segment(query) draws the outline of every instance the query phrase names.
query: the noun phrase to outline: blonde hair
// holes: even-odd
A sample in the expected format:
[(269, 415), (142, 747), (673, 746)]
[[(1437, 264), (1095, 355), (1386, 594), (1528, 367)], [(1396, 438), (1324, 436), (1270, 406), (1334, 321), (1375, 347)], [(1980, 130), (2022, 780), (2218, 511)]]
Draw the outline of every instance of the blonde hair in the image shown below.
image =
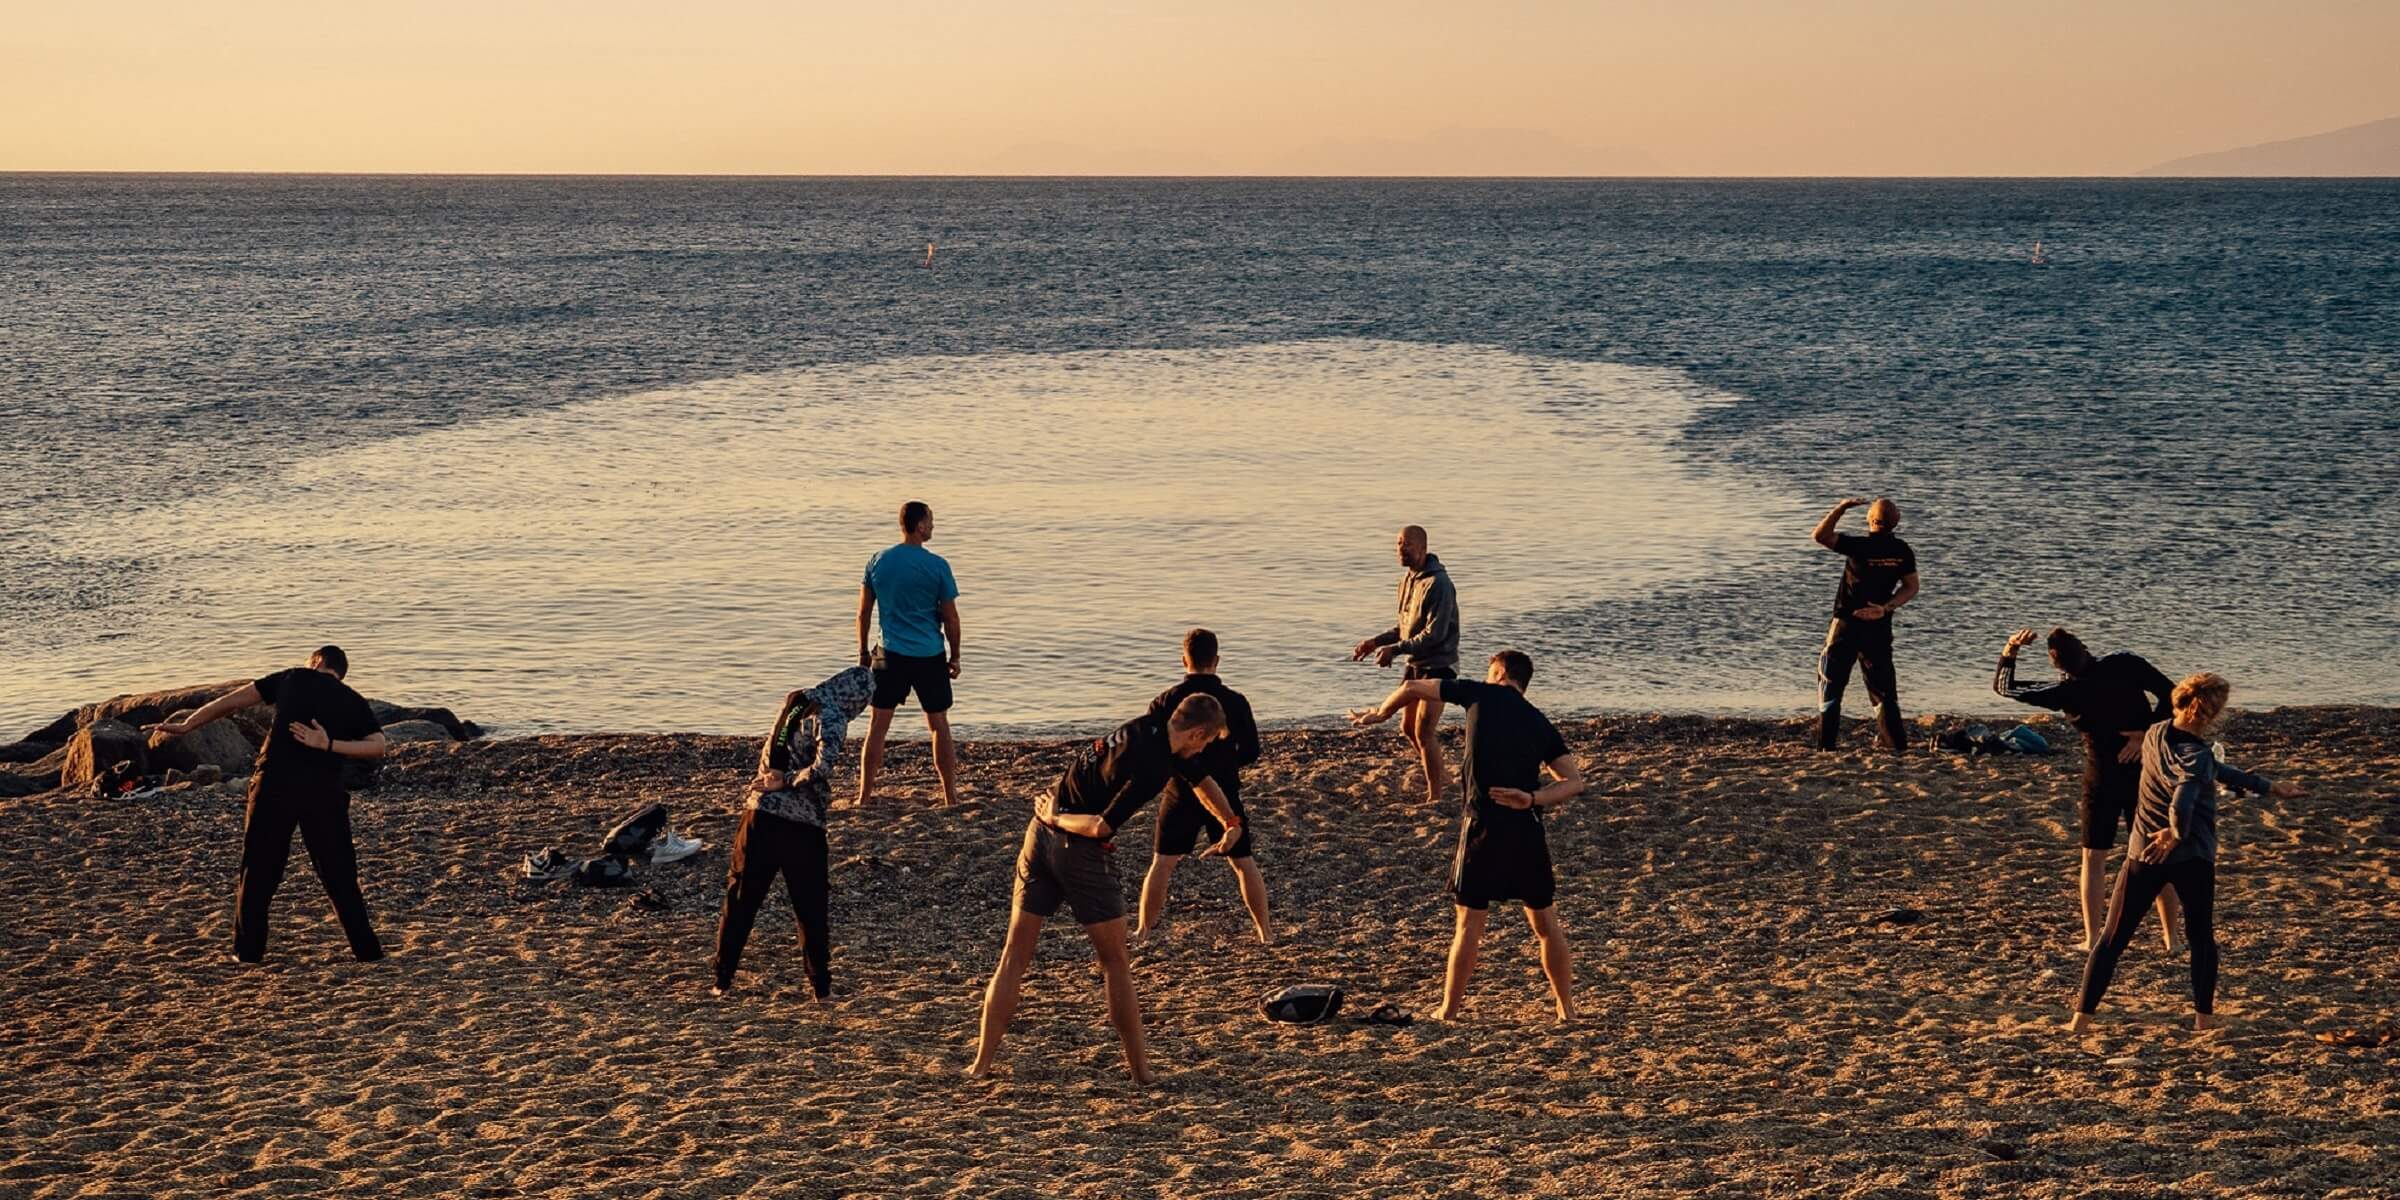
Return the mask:
[(2176, 684), (2172, 693), (2171, 702), (2177, 716), (2202, 727), (2213, 725), (2225, 711), (2231, 688), (2229, 681), (2214, 672), (2202, 672), (2188, 676)]

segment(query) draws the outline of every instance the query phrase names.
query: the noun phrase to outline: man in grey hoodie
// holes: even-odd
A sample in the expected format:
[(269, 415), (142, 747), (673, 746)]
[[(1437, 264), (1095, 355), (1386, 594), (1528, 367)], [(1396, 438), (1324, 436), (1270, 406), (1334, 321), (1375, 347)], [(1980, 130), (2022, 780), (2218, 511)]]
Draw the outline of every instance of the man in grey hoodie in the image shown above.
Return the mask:
[(760, 755), (757, 772), (746, 793), (745, 809), (734, 839), (716, 945), (714, 995), (730, 991), (746, 939), (777, 874), (782, 873), (796, 915), (812, 991), (821, 1004), (830, 996), (828, 849), (824, 824), (834, 791), (851, 766), (846, 727), (867, 706), (876, 685), (871, 670), (863, 666), (846, 669), (817, 686), (788, 694)]
[[(1421, 526), (1408, 525), (1397, 536), (1397, 556), (1405, 571), (1398, 589), (1398, 620), (1395, 626), (1354, 646), (1353, 662), (1374, 654), (1378, 667), (1387, 667), (1395, 658), (1406, 657), (1404, 680), (1456, 680), (1460, 623), (1456, 593), (1439, 559), (1429, 552), (1427, 533)], [(1439, 698), (1411, 700), (1400, 708), (1403, 731), (1416, 751), (1425, 774), (1429, 802), (1439, 804), (1444, 796), (1446, 770), (1438, 733), (1444, 706)]]

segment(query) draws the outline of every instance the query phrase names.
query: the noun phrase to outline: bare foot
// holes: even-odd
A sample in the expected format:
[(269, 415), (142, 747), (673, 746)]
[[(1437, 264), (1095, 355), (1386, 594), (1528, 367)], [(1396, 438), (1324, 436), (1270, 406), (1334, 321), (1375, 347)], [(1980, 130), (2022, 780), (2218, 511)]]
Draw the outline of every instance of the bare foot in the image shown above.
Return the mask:
[(2083, 1034), (2091, 1031), (2094, 1023), (2093, 1014), (2077, 1012), (2072, 1015), (2068, 1030), (2070, 1034)]
[(2206, 1033), (2218, 1031), (2223, 1027), (2214, 1014), (2195, 1014), (2193, 1029), (2197, 1032)]
[(1571, 1026), (1577, 1023), (1578, 1017), (1575, 1011), (1570, 1008), (1563, 1008), (1558, 1010), (1555, 1016), (1555, 1024), (1559, 1026)]
[(730, 984), (718, 983), (710, 986), (710, 996), (717, 998), (725, 997), (731, 990)]
[(2187, 954), (2189, 950), (2189, 942), (2179, 938), (2169, 938), (2166, 944), (2166, 953), (2175, 956)]
[(1424, 1019), (1431, 1022), (1439, 1022), (1446, 1023), (1456, 1021), (1459, 1016), (1459, 1010), (1448, 1006), (1437, 1006), (1424, 1014)]
[(982, 1079), (990, 1077), (997, 1064), (980, 1059), (970, 1063), (961, 1073), (969, 1078)]

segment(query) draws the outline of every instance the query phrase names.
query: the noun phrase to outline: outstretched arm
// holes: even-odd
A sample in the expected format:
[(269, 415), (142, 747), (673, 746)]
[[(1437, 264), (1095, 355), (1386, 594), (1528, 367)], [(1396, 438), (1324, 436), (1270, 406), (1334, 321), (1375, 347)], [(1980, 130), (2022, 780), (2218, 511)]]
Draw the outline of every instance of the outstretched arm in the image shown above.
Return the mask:
[(182, 721), (163, 721), (147, 728), (160, 741), (181, 736), (232, 713), (260, 704), (262, 700), (254, 682), (211, 701)]
[(1440, 680), (1419, 679), (1402, 682), (1380, 705), (1372, 709), (1355, 710), (1349, 715), (1353, 723), (1363, 727), (1382, 723), (1407, 704), (1414, 702), (1437, 701), (1441, 699)]
[(1868, 502), (1862, 499), (1853, 497), (1840, 501), (1822, 518), (1812, 533), (1813, 540), (1830, 550), (1835, 547), (1838, 535), (1837, 528), (1841, 519), (1850, 509), (1863, 506)]

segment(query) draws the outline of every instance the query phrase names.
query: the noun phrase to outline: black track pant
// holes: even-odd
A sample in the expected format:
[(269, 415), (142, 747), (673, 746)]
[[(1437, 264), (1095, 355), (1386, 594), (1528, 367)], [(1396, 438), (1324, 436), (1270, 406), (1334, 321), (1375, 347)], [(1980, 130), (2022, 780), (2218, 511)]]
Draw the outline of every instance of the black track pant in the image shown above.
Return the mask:
[(356, 958), (369, 962), (383, 957), (359, 884), (347, 794), (338, 790), (297, 798), (263, 793), (254, 774), (246, 814), (243, 851), (237, 877), (234, 936), (236, 957), (253, 963), (263, 960), (268, 937), (268, 915), (271, 901), (285, 873), (293, 833), (297, 828), (316, 872), (329, 896)]
[(2190, 950), (2191, 983), (2196, 1013), (2211, 1014), (2219, 967), (2219, 949), (2214, 930), (2214, 861), (2198, 857), (2164, 865), (2145, 865), (2129, 859), (2115, 887), (2105, 933), (2087, 960), (2077, 1011), (2087, 1014), (2095, 1013), (2123, 953), (2135, 936), (2142, 918), (2165, 888), (2173, 887), (2180, 898)]
[(729, 986), (737, 971), (745, 943), (777, 873), (782, 873), (795, 913), (812, 990), (821, 999), (830, 994), (828, 846), (822, 828), (752, 809), (745, 811), (734, 840), (716, 946), (715, 973), (719, 986)]
[(1821, 708), (1819, 746), (1830, 750), (1839, 744), (1841, 702), (1855, 666), (1862, 671), (1871, 702), (1875, 704), (1880, 726), (1879, 746), (1892, 750), (1906, 750), (1907, 739), (1897, 695), (1890, 620), (1834, 619), (1819, 664)]

